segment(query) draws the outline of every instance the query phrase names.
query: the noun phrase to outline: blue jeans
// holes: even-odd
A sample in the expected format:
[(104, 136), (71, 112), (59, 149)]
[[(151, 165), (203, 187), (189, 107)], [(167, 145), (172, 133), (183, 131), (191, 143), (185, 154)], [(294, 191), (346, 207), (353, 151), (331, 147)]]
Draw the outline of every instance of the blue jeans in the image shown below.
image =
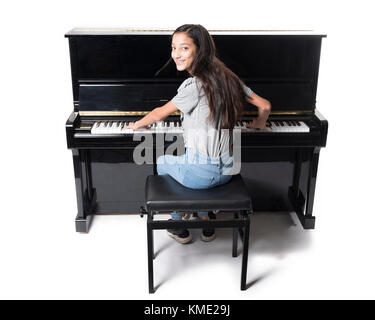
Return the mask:
[[(233, 159), (227, 153), (218, 158), (211, 158), (203, 156), (190, 149), (186, 149), (186, 153), (180, 156), (166, 155), (160, 156), (157, 160), (157, 171), (159, 175), (164, 175), (168, 174), (181, 184), (188, 188), (197, 189), (209, 189), (229, 182), (232, 176), (223, 174), (223, 169), (232, 167)], [(173, 220), (182, 220), (182, 213), (173, 212), (171, 215)], [(198, 212), (198, 216), (201, 217), (206, 216), (209, 212)]]

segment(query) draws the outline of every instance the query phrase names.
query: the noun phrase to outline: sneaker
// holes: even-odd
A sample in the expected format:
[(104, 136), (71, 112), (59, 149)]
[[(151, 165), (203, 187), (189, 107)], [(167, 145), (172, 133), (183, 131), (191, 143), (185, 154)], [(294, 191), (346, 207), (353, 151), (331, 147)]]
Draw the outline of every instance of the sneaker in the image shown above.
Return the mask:
[(216, 238), (215, 229), (203, 229), (201, 235), (202, 242), (203, 241), (208, 242), (212, 241)]
[[(212, 241), (216, 238), (215, 229), (202, 229), (201, 237), (202, 241), (208, 242)], [(216, 219), (216, 215), (210, 212), (208, 213), (210, 220), (212, 220)]]
[(189, 220), (191, 217), (191, 213), (182, 213), (182, 219), (185, 220)]
[(169, 236), (173, 238), (178, 242), (182, 244), (186, 244), (192, 241), (192, 237), (190, 233), (189, 230), (185, 229), (167, 229), (167, 232)]
[(182, 220), (198, 220), (199, 218), (196, 212), (184, 212), (186, 213), (182, 213)]

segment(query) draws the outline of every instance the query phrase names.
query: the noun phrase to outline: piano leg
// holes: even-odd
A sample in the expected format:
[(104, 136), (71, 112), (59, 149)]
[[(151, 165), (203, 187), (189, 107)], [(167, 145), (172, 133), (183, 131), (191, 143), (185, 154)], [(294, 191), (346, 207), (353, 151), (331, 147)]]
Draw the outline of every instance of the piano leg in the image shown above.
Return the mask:
[(95, 190), (91, 186), (91, 177), (89, 167), (88, 155), (86, 150), (72, 149), (73, 157), (73, 161), (75, 178), (76, 192), (77, 206), (78, 212), (75, 220), (76, 232), (83, 232), (87, 233), (92, 219), (92, 216), (88, 214), (90, 210), (92, 205), (95, 201)]
[[(315, 218), (312, 214), (314, 201), (316, 178), (318, 172), (318, 168), (319, 156), (320, 148), (316, 148), (311, 149), (307, 154), (304, 153), (308, 150), (297, 149), (296, 161), (294, 167), (293, 186), (289, 188), (288, 196), (301, 223), (304, 229), (315, 229)], [(309, 160), (307, 182), (307, 189), (305, 195), (301, 190), (301, 184), (300, 186), (302, 164), (303, 160), (307, 156)]]
[(303, 155), (303, 150), (301, 149), (297, 150), (296, 163), (295, 161), (294, 171), (293, 186), (289, 188), (289, 198), (302, 225), (304, 229), (315, 229), (315, 217), (312, 215), (314, 198), (316, 181), (319, 156), (320, 148), (317, 147), (312, 149), (309, 155), (308, 175), (307, 180), (307, 190), (305, 196), (302, 192), (300, 186), (301, 171)]
[(315, 147), (312, 152), (312, 156), (310, 161), (308, 181), (306, 199), (306, 206), (303, 225), (305, 229), (314, 229), (315, 225), (315, 217), (312, 215), (315, 191), (316, 182), (318, 167), (320, 149), (319, 147)]
[(89, 228), (93, 217), (92, 215), (88, 215), (85, 217), (80, 216), (79, 213), (78, 213), (75, 220), (76, 232), (84, 233), (88, 233)]

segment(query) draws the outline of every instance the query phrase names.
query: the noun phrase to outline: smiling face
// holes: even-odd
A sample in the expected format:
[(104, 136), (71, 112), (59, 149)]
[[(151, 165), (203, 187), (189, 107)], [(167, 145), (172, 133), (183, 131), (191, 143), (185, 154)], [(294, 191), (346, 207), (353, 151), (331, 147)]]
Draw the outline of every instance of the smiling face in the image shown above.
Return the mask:
[(192, 64), (196, 56), (196, 52), (197, 48), (192, 39), (184, 32), (178, 32), (173, 35), (172, 42), (172, 50), (171, 54), (172, 58), (175, 62), (178, 71), (182, 71), (187, 70), (190, 74)]

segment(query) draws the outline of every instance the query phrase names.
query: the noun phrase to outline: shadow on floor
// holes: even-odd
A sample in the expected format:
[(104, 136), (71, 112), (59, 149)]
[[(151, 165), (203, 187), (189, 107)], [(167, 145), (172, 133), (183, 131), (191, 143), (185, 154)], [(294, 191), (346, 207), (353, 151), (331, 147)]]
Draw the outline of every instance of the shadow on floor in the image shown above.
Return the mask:
[[(247, 288), (254, 286), (273, 273), (275, 269), (268, 270), (255, 277), (250, 277), (251, 273), (251, 265), (253, 258), (261, 256), (267, 256), (277, 259), (282, 259), (289, 254), (302, 250), (308, 249), (311, 245), (312, 237), (311, 230), (304, 230), (300, 224), (298, 219), (294, 213), (272, 213), (266, 212), (262, 213), (258, 212), (253, 214), (251, 217), (250, 240), (248, 266), (248, 279)], [(176, 275), (175, 269), (183, 271), (186, 268), (198, 268), (203, 264), (209, 264), (213, 261), (222, 261), (231, 255), (232, 245), (232, 229), (216, 229), (217, 238), (211, 243), (205, 243), (199, 240), (201, 230), (196, 229), (190, 230), (193, 236), (193, 243), (186, 245), (182, 245), (177, 243), (167, 236), (165, 230), (162, 237), (159, 230), (155, 235), (155, 240), (160, 236), (159, 241), (155, 241), (155, 258), (161, 255), (168, 255), (170, 258), (164, 256), (163, 259), (170, 259), (173, 261), (168, 260), (168, 264), (164, 266), (164, 271), (155, 286), (157, 289)], [(238, 256), (236, 263), (242, 258), (242, 243), (239, 237), (238, 248)], [(219, 213), (217, 218), (225, 218), (228, 213)]]

